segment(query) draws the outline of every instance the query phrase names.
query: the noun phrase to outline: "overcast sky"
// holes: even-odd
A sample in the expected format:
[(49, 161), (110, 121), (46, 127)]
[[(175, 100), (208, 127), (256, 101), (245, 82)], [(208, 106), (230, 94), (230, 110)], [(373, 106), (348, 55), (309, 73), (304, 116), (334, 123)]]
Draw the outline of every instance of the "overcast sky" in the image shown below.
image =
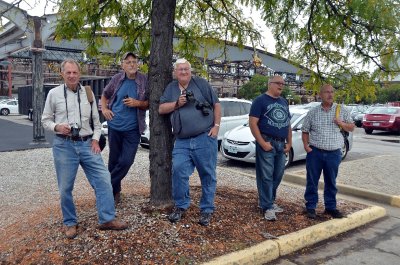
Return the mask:
[[(275, 53), (275, 41), (272, 35), (270, 30), (266, 27), (265, 22), (261, 20), (261, 16), (257, 10), (247, 8), (243, 8), (244, 16), (252, 18), (255, 25), (255, 28), (259, 29), (262, 33), (263, 38), (262, 45), (266, 48), (266, 52)], [(45, 14), (49, 14), (56, 13), (55, 7), (53, 3), (48, 3), (48, 6), (46, 8), (46, 0), (23, 0), (18, 7), (28, 12), (27, 13), (32, 16), (41, 16)], [(9, 3), (16, 3), (22, 0), (20, 0), (2, 0)], [(247, 45), (251, 46), (251, 42)]]

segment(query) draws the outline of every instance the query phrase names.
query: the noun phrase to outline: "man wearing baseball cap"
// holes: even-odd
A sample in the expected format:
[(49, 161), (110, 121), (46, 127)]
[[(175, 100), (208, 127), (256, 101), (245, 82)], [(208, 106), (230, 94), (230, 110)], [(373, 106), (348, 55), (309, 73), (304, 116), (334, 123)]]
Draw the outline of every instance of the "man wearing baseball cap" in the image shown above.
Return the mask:
[(147, 76), (138, 72), (138, 56), (132, 52), (126, 52), (121, 58), (121, 66), (123, 71), (113, 76), (111, 80), (104, 89), (101, 98), (102, 112), (108, 124), (109, 156), (108, 168), (111, 175), (111, 181), (113, 189), (114, 199), (116, 205), (121, 201), (121, 181), (127, 174), (134, 160), (140, 140), (140, 135), (145, 129), (145, 112), (149, 105), (148, 99)]

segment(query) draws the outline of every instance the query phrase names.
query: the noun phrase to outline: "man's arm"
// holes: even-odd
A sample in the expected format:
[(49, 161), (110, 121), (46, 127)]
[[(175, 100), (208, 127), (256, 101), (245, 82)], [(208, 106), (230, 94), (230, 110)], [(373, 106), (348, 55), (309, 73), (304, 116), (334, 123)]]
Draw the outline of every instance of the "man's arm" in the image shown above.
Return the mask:
[(215, 103), (214, 106), (214, 125), (209, 132), (209, 136), (216, 138), (218, 137), (219, 127), (220, 129), (221, 115), (221, 104), (219, 103)]
[(287, 153), (290, 151), (292, 144), (292, 130), (290, 124), (289, 125), (287, 138), (287, 142), (285, 146), (284, 152)]
[(142, 110), (147, 110), (149, 105), (149, 101), (147, 100), (138, 100), (128, 97), (130, 98), (123, 99), (123, 103), (127, 106), (130, 107), (134, 107), (138, 108)]
[(252, 133), (257, 142), (265, 151), (269, 151), (273, 148), (270, 142), (266, 142), (263, 138), (259, 129), (258, 124), (259, 118), (251, 116), (249, 116), (249, 126)]
[(304, 148), (307, 153), (313, 150), (311, 148), (309, 145), (309, 134), (308, 132), (304, 132), (303, 130), (302, 135), (302, 139)]
[(179, 108), (185, 105), (187, 101), (186, 97), (187, 96), (183, 94), (182, 96), (181, 94), (177, 101), (173, 102), (169, 102), (161, 103), (159, 106), (159, 114), (166, 114), (170, 113)]
[(101, 97), (101, 107), (102, 113), (106, 120), (112, 120), (114, 114), (108, 107), (108, 101), (103, 92), (103, 95)]

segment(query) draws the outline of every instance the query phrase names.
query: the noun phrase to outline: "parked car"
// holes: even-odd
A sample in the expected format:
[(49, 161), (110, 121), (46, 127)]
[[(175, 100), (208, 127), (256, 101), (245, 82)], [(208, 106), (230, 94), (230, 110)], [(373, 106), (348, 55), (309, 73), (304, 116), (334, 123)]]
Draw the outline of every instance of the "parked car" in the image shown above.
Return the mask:
[(17, 114), (19, 113), (18, 104), (18, 100), (12, 99), (14, 100), (7, 100), (1, 103), (0, 104), (0, 115), (2, 115), (6, 116), (9, 114)]
[(368, 114), (364, 115), (362, 127), (363, 126), (366, 134), (372, 134), (373, 130), (391, 131), (396, 132), (400, 134), (400, 107), (376, 107)]
[(365, 114), (367, 114), (371, 112), (374, 108), (375, 107), (369, 106), (368, 108), (361, 113), (356, 114), (353, 119), (354, 122), (357, 127), (361, 128), (362, 126), (363, 119)]
[[(222, 141), (223, 135), (228, 131), (240, 125), (242, 125), (248, 122), (248, 115), (250, 111), (251, 105), (251, 101), (241, 99), (233, 98), (220, 98), (221, 110), (221, 120), (220, 127), (218, 135), (218, 149)], [(141, 143), (140, 143), (142, 147), (148, 147), (150, 138), (150, 131), (148, 125), (146, 129), (141, 136)], [(146, 116), (146, 124), (149, 125), (149, 117), (147, 111)]]
[[(222, 141), (221, 150), (222, 155), (226, 158), (236, 160), (252, 163), (255, 163), (255, 159), (256, 145), (255, 140), (247, 123), (246, 125), (239, 126), (230, 131), (225, 134)], [(306, 159), (306, 154), (301, 137), (302, 134), (301, 129), (304, 119), (309, 109), (295, 108), (290, 110), (292, 116), (291, 120), (292, 134), (292, 147), (290, 151), (286, 156), (286, 167), (290, 166), (292, 162)], [(342, 147), (342, 159), (346, 158), (348, 151), (352, 149), (353, 135), (351, 132)]]
[(368, 108), (368, 106), (367, 105), (355, 104), (349, 104), (344, 106), (349, 109), (351, 117), (354, 120), (357, 115), (365, 112)]

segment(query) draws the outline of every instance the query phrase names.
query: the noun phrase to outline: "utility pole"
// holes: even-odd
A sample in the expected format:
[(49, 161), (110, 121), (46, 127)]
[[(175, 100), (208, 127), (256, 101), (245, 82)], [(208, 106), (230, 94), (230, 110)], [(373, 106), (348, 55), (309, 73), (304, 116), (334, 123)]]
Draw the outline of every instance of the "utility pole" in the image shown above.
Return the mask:
[(32, 71), (33, 105), (33, 143), (37, 144), (46, 142), (43, 126), (41, 122), (41, 118), (44, 106), (43, 76), (43, 50), (44, 52), (41, 30), (42, 24), (41, 17), (32, 17), (33, 21), (34, 29), (34, 38), (31, 49), (32, 53)]

